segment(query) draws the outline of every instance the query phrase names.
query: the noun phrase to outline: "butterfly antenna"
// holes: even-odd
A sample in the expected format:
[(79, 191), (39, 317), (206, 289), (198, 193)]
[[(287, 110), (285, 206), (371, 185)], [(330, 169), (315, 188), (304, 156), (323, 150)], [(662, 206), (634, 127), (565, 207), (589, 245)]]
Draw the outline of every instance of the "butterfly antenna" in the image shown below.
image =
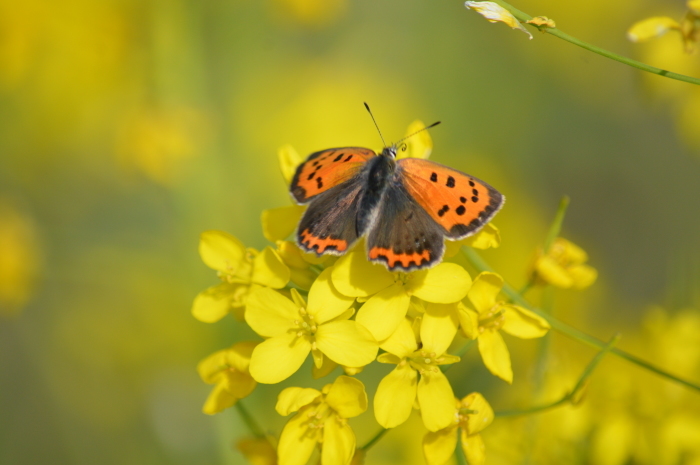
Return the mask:
[(383, 138), (382, 134), (374, 117), (367, 103), (365, 102), (363, 102), (365, 107), (369, 113), (382, 140), (384, 147), (386, 147), (386, 144)]
[(407, 139), (423, 131), (427, 130), (436, 126), (440, 124), (441, 122), (442, 121), (438, 121), (417, 131), (405, 137), (398, 141), (397, 141), (396, 145)]

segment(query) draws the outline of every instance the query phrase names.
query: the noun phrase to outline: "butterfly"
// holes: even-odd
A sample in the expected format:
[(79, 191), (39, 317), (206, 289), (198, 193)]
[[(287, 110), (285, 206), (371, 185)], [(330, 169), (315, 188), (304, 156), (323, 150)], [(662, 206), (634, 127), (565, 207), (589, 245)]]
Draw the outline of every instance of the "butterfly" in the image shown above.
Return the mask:
[(361, 237), (366, 236), (368, 259), (373, 262), (383, 263), (389, 271), (407, 272), (431, 267), (440, 262), (444, 253), (444, 239), (458, 240), (474, 234), (490, 221), (503, 205), (505, 197), (488, 184), (472, 176), (428, 160), (413, 158), (397, 159), (397, 145), (384, 148), (379, 155), (369, 148), (353, 147), (331, 148), (313, 153), (298, 166), (290, 186), (291, 194), (298, 204), (309, 204), (299, 223), (296, 234), (297, 243), (302, 250), (320, 255), (344, 255)]

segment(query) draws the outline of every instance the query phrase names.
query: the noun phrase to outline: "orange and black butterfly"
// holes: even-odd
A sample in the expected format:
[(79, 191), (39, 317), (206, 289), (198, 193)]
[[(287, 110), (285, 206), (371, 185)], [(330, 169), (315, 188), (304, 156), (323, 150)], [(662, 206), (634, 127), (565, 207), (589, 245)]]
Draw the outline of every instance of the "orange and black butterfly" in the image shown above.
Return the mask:
[(444, 239), (459, 240), (476, 233), (499, 211), (505, 200), (504, 196), (488, 184), (472, 176), (428, 160), (412, 158), (396, 159), (397, 145), (384, 148), (379, 155), (367, 148), (355, 147), (332, 148), (313, 153), (297, 169), (290, 188), (291, 193), (298, 204), (309, 204), (299, 224), (296, 235), (298, 245), (308, 253), (343, 255), (365, 234), (369, 261), (383, 263), (391, 271), (410, 271), (427, 268), (439, 263), (444, 253)]

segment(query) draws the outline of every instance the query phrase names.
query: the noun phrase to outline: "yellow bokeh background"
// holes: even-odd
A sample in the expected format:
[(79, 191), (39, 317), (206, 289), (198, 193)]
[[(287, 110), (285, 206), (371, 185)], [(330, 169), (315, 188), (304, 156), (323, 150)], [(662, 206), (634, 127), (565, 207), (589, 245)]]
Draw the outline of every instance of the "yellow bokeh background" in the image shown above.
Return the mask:
[[(258, 250), (266, 245), (260, 226), (261, 210), (290, 204), (277, 161), (277, 148), (290, 143), (303, 155), (332, 146), (382, 146), (362, 103), (369, 102), (387, 141), (399, 139), (413, 120), (443, 121), (434, 131), (432, 159), (482, 178), (503, 192), (508, 201), (496, 220), (504, 242), (482, 255), (514, 286), (524, 285), (534, 250), (542, 243), (562, 194), (572, 198), (562, 234), (585, 249), (600, 275), (597, 284), (584, 292), (561, 291), (555, 295), (555, 316), (605, 340), (621, 331), (621, 347), (700, 383), (699, 333), (695, 332), (700, 304), (700, 88), (646, 74), (533, 30), (534, 39), (468, 12), (461, 1), (237, 0), (202, 2), (187, 0), (0, 0), (0, 464), (239, 464), (245, 460), (231, 445), (247, 431), (233, 410), (209, 418), (200, 411), (210, 388), (199, 380), (194, 366), (208, 354), (255, 335), (231, 317), (211, 326), (197, 321), (189, 314), (193, 297), (217, 279), (196, 254), (200, 231), (223, 229)], [(635, 463), (700, 463), (700, 450), (680, 447), (696, 439), (700, 396), (610, 357), (593, 377), (583, 405), (533, 417), (497, 421), (484, 434), (489, 464), (552, 463), (625, 463), (627, 448), (636, 450)], [(674, 71), (700, 77), (700, 56), (684, 54), (679, 37), (670, 35), (645, 44), (629, 44), (624, 33), (633, 22), (652, 15), (682, 16), (682, 1), (568, 2), (523, 0), (515, 6), (531, 14), (552, 17), (561, 29), (592, 44)], [(473, 350), (449, 376), (459, 397), (479, 389), (498, 411), (554, 399), (571, 387), (595, 351), (555, 333), (550, 341), (550, 357), (539, 357), (539, 343), (508, 339), (516, 371), (513, 387), (489, 375)], [(367, 456), (367, 464), (422, 464), (421, 423), (415, 414), (408, 424), (388, 434)], [(246, 402), (268, 430), (278, 434), (285, 421), (269, 408), (280, 386), (260, 386)], [(370, 413), (352, 421), (363, 444), (378, 428)], [(646, 449), (660, 443), (631, 427), (648, 422), (668, 453), (659, 459)], [(371, 365), (361, 376), (371, 394), (388, 367)], [(286, 384), (322, 386), (305, 369)]]

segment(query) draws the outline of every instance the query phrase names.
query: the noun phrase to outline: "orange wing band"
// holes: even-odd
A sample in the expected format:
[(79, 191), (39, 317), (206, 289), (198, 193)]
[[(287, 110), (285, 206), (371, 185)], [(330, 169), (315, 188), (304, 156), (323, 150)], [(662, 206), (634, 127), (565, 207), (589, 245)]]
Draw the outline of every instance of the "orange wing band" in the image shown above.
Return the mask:
[(312, 234), (308, 229), (306, 229), (300, 234), (301, 242), (307, 249), (319, 254), (323, 254), (328, 248), (340, 252), (346, 252), (348, 244), (346, 240), (327, 238), (323, 239)]
[(395, 253), (393, 250), (385, 248), (375, 247), (369, 250), (369, 258), (373, 260), (379, 259), (380, 257), (385, 258), (390, 269), (394, 269), (399, 261), (402, 267), (408, 269), (413, 263), (413, 266), (419, 266), (425, 262), (430, 262), (430, 255), (428, 250), (425, 250), (421, 253), (414, 252), (410, 254), (406, 253)]

